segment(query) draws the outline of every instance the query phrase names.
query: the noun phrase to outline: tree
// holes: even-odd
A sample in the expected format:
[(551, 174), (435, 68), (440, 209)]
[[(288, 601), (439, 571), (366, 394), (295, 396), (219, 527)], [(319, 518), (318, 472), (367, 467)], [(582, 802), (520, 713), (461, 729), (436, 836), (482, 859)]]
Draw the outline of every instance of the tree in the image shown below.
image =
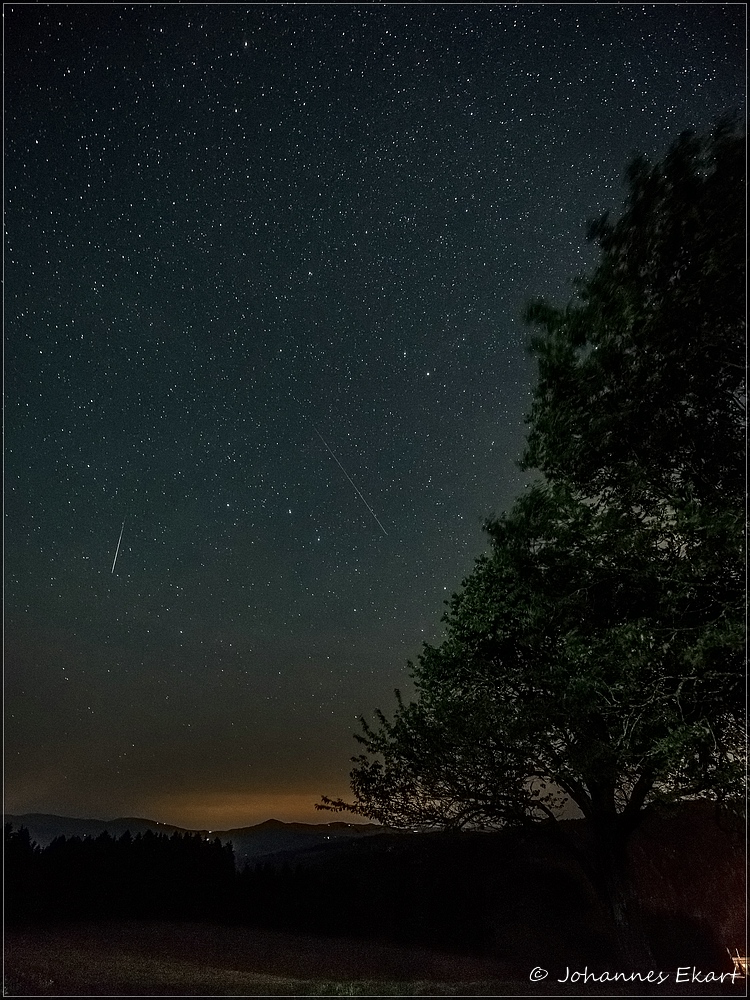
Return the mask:
[[(578, 300), (559, 310), (537, 301), (527, 309), (527, 318), (544, 332), (532, 342), (540, 363), (524, 465), (541, 471), (549, 482), (567, 484), (603, 510), (635, 518), (632, 539), (644, 541), (633, 586), (659, 575), (658, 587), (650, 590), (646, 609), (659, 635), (668, 638), (683, 711), (686, 689), (691, 687), (699, 725), (712, 734), (741, 732), (744, 719), (744, 563), (746, 399), (745, 334), (745, 232), (738, 209), (745, 196), (745, 139), (732, 119), (724, 119), (705, 139), (685, 132), (656, 166), (637, 158), (628, 169), (629, 198), (623, 216), (614, 224), (605, 216), (590, 226), (590, 238), (598, 242), (602, 258), (592, 277), (577, 282)], [(724, 795), (739, 788), (739, 767), (703, 775), (702, 788), (685, 787), (684, 793)]]
[(611, 909), (625, 957), (636, 966), (648, 961), (627, 871), (627, 840), (650, 805), (687, 797), (738, 800), (744, 773), (743, 406), (744, 243), (737, 207), (743, 202), (744, 141), (732, 124), (722, 122), (707, 140), (683, 134), (657, 166), (637, 159), (627, 172), (631, 197), (615, 225), (604, 218), (590, 228), (602, 254), (593, 276), (577, 282), (577, 299), (561, 310), (541, 301), (529, 306), (527, 318), (543, 331), (531, 343), (540, 363), (524, 465), (544, 475), (505, 515), (487, 524), (491, 547), (449, 602), (443, 643), (426, 647), (412, 671), (418, 699), (406, 705), (400, 697), (392, 722), (380, 711), (374, 727), (365, 722), (351, 779), (354, 803), (323, 799), (322, 808), (346, 809), (394, 826), (489, 827), (556, 819), (565, 803), (575, 803), (589, 824), (594, 844), (592, 874)]

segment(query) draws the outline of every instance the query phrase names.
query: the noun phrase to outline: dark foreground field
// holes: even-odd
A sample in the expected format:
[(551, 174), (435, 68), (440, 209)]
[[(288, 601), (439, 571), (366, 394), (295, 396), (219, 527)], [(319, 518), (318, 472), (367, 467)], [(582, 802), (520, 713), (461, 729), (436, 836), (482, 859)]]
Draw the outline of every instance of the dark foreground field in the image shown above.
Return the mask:
[(675, 970), (664, 970), (670, 979), (649, 992), (650, 987), (557, 984), (556, 979), (565, 975), (565, 968), (551, 970), (546, 982), (529, 982), (530, 970), (510, 969), (488, 959), (454, 955), (381, 943), (287, 934), (254, 929), (197, 924), (126, 922), (105, 924), (82, 924), (46, 929), (6, 931), (4, 996), (323, 996), (362, 995), (423, 996), (626, 996), (746, 996), (746, 981), (701, 986), (675, 983)]
[[(648, 818), (632, 840), (631, 865), (658, 983), (582, 981), (580, 974), (629, 974), (615, 956), (620, 954), (612, 921), (584, 869), (587, 828), (580, 825), (486, 834), (379, 835), (348, 846), (309, 852), (238, 874), (229, 847), (193, 839), (153, 838), (64, 843), (39, 851), (10, 831), (6, 838), (5, 996), (288, 996), (355, 995), (512, 996), (746, 996), (746, 981), (718, 982), (716, 977), (733, 969), (726, 949), (745, 950), (745, 833), (711, 808), (697, 805)], [(548, 971), (529, 979), (536, 966)], [(692, 982), (693, 965), (702, 975)]]

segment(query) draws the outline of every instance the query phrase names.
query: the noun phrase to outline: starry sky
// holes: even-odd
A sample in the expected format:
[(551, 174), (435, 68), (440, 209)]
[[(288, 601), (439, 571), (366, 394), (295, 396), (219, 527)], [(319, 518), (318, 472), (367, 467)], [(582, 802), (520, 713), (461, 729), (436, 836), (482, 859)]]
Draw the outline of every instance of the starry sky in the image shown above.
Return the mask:
[(529, 297), (570, 298), (572, 280), (597, 260), (585, 238), (586, 220), (622, 205), (624, 167), (636, 151), (657, 159), (682, 129), (706, 130), (723, 112), (744, 111), (745, 5), (325, 5), (5, 5), (5, 809), (98, 817), (138, 815), (193, 828), (223, 829), (275, 819), (323, 822), (336, 817), (312, 809), (321, 794), (346, 796), (357, 716), (394, 706), (393, 688), (410, 694), (407, 661), (440, 637), (443, 605), (486, 546), (482, 522), (507, 508), (527, 481), (517, 467), (535, 375), (520, 314)]

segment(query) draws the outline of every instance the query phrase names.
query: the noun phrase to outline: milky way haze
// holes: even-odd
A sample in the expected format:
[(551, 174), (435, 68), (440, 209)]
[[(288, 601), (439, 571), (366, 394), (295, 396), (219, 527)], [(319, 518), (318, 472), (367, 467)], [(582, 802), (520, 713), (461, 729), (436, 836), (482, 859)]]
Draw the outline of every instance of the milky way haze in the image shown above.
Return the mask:
[(530, 296), (569, 297), (572, 278), (593, 265), (585, 220), (622, 204), (624, 168), (635, 151), (657, 158), (683, 128), (707, 129), (720, 114), (744, 107), (745, 5), (293, 5), (30, 5), (5, 7), (6, 809), (102, 816), (141, 814), (186, 826), (224, 828), (267, 819), (326, 819), (312, 809), (320, 794), (346, 795), (356, 715), (391, 706), (396, 685), (408, 693), (407, 660), (440, 636), (442, 605), (485, 548), (482, 521), (506, 508), (526, 482), (517, 468), (535, 374), (519, 313)]

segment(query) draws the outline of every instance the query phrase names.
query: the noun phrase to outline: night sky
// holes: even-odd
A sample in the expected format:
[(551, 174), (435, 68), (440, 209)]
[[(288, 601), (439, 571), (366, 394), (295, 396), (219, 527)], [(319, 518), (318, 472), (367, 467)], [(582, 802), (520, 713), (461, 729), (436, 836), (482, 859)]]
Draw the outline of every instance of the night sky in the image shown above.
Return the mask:
[(40, 5), (5, 6), (5, 694), (5, 809), (94, 816), (140, 815), (193, 828), (226, 828), (275, 819), (325, 822), (336, 817), (312, 809), (321, 794), (346, 796), (358, 715), (394, 708), (393, 688), (410, 694), (407, 661), (440, 637), (443, 605), (486, 546), (482, 522), (507, 508), (527, 480), (517, 469), (535, 374), (520, 313), (529, 297), (569, 298), (572, 278), (597, 260), (585, 238), (586, 220), (622, 205), (625, 165), (636, 151), (657, 159), (684, 128), (707, 129), (723, 112), (744, 111), (745, 5)]

